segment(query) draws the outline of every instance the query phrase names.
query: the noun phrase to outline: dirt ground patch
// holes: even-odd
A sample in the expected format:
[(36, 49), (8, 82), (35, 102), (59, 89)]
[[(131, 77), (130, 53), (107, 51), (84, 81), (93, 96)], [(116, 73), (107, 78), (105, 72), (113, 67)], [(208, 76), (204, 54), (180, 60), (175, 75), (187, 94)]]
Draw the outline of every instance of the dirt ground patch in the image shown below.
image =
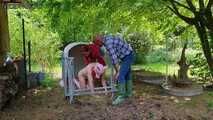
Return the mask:
[(58, 86), (52, 89), (42, 88), (32, 89), (28, 91), (17, 96), (0, 114), (0, 120), (213, 120), (213, 111), (207, 108), (206, 97), (213, 99), (213, 96), (209, 95), (209, 92), (206, 92), (202, 95), (189, 98), (177, 97), (166, 95), (160, 87), (145, 84), (139, 81), (135, 80), (134, 83), (134, 97), (128, 99), (122, 104), (118, 106), (112, 106), (111, 103), (112, 102), (111, 95), (80, 96), (76, 98), (73, 104), (69, 104), (65, 99), (63, 95), (63, 89)]

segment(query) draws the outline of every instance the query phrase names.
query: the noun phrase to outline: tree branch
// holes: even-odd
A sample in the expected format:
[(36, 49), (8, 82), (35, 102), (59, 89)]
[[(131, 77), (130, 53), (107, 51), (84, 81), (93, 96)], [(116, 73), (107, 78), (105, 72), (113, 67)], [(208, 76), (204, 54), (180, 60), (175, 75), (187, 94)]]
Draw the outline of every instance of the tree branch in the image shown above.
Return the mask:
[(173, 7), (168, 6), (169, 9), (180, 18), (186, 22), (187, 23), (191, 25), (194, 25), (195, 21), (194, 23), (194, 18), (190, 18), (185, 16), (181, 14), (180, 13), (177, 8), (177, 7), (174, 2), (174, 0), (170, 0), (170, 2), (172, 6)]
[(210, 11), (213, 4), (213, 0), (209, 0), (208, 4), (207, 5), (207, 9), (210, 9)]
[(191, 25), (194, 25), (194, 18), (190, 18), (182, 15), (180, 13), (174, 9), (168, 6), (169, 9), (176, 15), (187, 23)]
[(199, 4), (200, 10), (203, 10), (204, 8), (204, 0), (199, 0)]
[(187, 9), (191, 11), (191, 9), (187, 6), (186, 6), (183, 4), (182, 4), (179, 2), (175, 0), (173, 0), (173, 2), (182, 7)]
[(193, 13), (197, 12), (196, 11), (196, 9), (191, 0), (186, 0), (187, 3)]
[(205, 16), (207, 21), (206, 22), (206, 26), (209, 30), (213, 31), (213, 17), (211, 8), (213, 4), (213, 0), (209, 0), (209, 1), (205, 10)]

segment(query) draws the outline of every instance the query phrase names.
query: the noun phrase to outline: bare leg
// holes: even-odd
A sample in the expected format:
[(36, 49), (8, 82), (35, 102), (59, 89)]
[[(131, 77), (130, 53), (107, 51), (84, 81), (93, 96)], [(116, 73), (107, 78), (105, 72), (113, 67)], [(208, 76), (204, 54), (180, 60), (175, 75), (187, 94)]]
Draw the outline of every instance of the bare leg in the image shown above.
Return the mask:
[(94, 86), (92, 74), (91, 72), (88, 72), (87, 76), (88, 78), (88, 82), (91, 92), (94, 93)]
[[(102, 85), (104, 88), (106, 93), (107, 91), (107, 87), (106, 80), (103, 78), (105, 78), (105, 74), (106, 70), (105, 72), (106, 69), (105, 69), (100, 79), (101, 79)], [(104, 94), (107, 95), (107, 93)]]
[(101, 77), (102, 86), (104, 87), (106, 93), (107, 89), (106, 80), (102, 78)]
[(81, 90), (82, 89), (85, 89), (86, 88), (86, 84), (85, 77), (80, 73), (82, 72), (79, 72), (78, 77), (80, 85)]

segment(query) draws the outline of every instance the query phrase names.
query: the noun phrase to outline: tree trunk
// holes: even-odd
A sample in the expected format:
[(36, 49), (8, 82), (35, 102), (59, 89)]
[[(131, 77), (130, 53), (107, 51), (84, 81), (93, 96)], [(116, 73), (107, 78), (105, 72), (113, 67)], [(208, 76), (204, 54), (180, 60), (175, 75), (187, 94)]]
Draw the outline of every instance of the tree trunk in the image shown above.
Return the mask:
[(211, 51), (212, 51), (211, 53), (213, 53), (213, 36), (213, 31), (209, 30), (210, 42)]
[(181, 57), (180, 60), (176, 63), (179, 65), (180, 69), (178, 71), (178, 79), (183, 80), (188, 80), (188, 76), (187, 73), (189, 68), (189, 64), (188, 66), (187, 61), (185, 56), (185, 52), (187, 48), (187, 43), (185, 43), (183, 48), (182, 51)]
[(212, 65), (211, 69), (210, 67), (212, 78), (213, 76), (213, 35), (213, 31), (209, 31), (210, 41), (210, 46), (211, 50), (210, 48), (212, 59), (211, 61), (212, 61), (211, 63)]
[(6, 5), (1, 2), (0, 3), (0, 67), (2, 67), (4, 58), (6, 54), (9, 50), (9, 34), (8, 21), (7, 10)]
[(204, 54), (204, 55), (206, 58), (212, 77), (213, 75), (213, 60), (211, 50), (210, 45), (208, 41), (208, 35), (205, 27), (202, 23), (202, 22), (203, 21), (199, 22), (196, 24), (195, 25), (197, 31), (201, 42), (202, 47)]

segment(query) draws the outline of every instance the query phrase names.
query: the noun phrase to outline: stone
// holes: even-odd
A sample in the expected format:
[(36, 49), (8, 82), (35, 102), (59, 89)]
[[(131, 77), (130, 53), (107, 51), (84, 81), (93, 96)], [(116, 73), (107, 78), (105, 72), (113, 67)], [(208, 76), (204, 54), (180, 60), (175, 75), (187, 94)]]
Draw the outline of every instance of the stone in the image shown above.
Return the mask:
[(187, 101), (191, 101), (191, 98), (187, 97), (185, 97), (184, 100)]

